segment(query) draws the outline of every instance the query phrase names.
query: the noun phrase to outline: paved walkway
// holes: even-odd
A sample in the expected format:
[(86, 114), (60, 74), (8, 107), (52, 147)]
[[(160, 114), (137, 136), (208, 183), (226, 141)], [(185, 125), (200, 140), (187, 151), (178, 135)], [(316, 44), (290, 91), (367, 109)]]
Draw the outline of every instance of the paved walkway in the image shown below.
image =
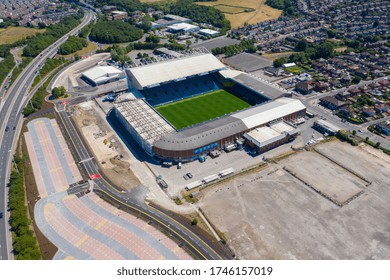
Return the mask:
[(83, 179), (78, 169), (55, 120), (51, 120), (46, 118), (40, 118), (27, 123), (28, 131), (24, 134), (31, 162), (39, 193), (43, 197), (57, 192), (66, 190), (70, 184), (75, 183)]
[(35, 216), (37, 225), (49, 240), (60, 249), (53, 259), (80, 259), (84, 260), (93, 259), (99, 260), (118, 259), (191, 259), (188, 254), (167, 236), (141, 220), (112, 206), (93, 193), (78, 198), (74, 195), (68, 195), (66, 191), (68, 185), (81, 180), (81, 176), (55, 120), (43, 118), (31, 121), (28, 125), (29, 132), (25, 133), (25, 137), (36, 181), (41, 198), (35, 205)]

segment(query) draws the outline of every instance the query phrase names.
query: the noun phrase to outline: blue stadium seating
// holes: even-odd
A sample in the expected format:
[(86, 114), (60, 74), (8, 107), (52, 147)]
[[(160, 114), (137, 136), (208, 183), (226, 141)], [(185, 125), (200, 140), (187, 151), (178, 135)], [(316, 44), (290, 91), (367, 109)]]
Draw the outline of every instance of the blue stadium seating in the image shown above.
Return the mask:
[(145, 89), (141, 92), (145, 98), (152, 106), (156, 106), (178, 101), (187, 98), (195, 96), (216, 90), (220, 89), (221, 87), (212, 75), (207, 75), (203, 76), (194, 77), (184, 80), (161, 85), (157, 87)]
[(240, 84), (227, 85), (226, 89), (221, 82), (221, 77), (214, 74), (208, 74), (210, 75), (199, 76), (180, 81), (172, 82), (155, 87), (142, 90), (141, 92), (149, 104), (153, 106), (157, 106), (174, 102), (199, 95), (209, 92), (224, 88), (233, 94), (244, 100), (253, 106), (254, 105), (266, 102), (268, 99), (260, 94), (249, 89)]

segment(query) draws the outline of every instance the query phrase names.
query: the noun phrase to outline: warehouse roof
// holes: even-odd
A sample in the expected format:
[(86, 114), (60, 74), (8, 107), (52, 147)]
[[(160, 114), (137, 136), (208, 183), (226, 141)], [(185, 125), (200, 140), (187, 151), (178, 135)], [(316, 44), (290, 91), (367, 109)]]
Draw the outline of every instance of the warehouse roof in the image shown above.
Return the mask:
[(199, 27), (198, 26), (183, 22), (179, 23), (176, 23), (169, 26), (168, 25), (168, 29), (176, 32), (180, 31), (184, 31), (184, 32), (188, 30), (199, 29)]
[(337, 133), (340, 129), (341, 131), (341, 128), (327, 121), (321, 119), (314, 122), (326, 129), (335, 133)]
[(201, 53), (201, 54), (155, 63), (127, 69), (126, 71), (134, 87), (141, 89), (145, 87), (149, 87), (172, 81), (183, 79), (188, 77), (221, 70), (225, 68), (225, 65), (221, 63), (218, 59), (211, 54), (207, 53)]

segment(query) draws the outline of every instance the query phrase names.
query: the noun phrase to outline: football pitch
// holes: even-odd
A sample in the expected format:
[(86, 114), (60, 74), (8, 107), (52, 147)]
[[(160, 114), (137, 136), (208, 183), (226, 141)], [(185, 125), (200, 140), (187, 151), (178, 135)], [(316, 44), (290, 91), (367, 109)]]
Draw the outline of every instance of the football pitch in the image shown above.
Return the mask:
[(171, 123), (176, 129), (180, 129), (209, 120), (246, 108), (250, 107), (250, 104), (230, 93), (224, 90), (218, 90), (213, 92), (186, 99), (172, 103), (156, 107), (155, 109)]

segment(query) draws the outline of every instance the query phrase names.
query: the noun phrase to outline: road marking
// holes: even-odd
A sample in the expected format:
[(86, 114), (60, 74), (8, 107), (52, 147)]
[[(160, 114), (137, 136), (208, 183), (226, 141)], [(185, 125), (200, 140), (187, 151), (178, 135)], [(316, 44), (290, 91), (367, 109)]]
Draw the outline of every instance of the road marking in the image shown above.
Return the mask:
[(88, 235), (84, 235), (74, 246), (78, 248), (80, 246), (88, 239), (89, 239), (89, 236)]

